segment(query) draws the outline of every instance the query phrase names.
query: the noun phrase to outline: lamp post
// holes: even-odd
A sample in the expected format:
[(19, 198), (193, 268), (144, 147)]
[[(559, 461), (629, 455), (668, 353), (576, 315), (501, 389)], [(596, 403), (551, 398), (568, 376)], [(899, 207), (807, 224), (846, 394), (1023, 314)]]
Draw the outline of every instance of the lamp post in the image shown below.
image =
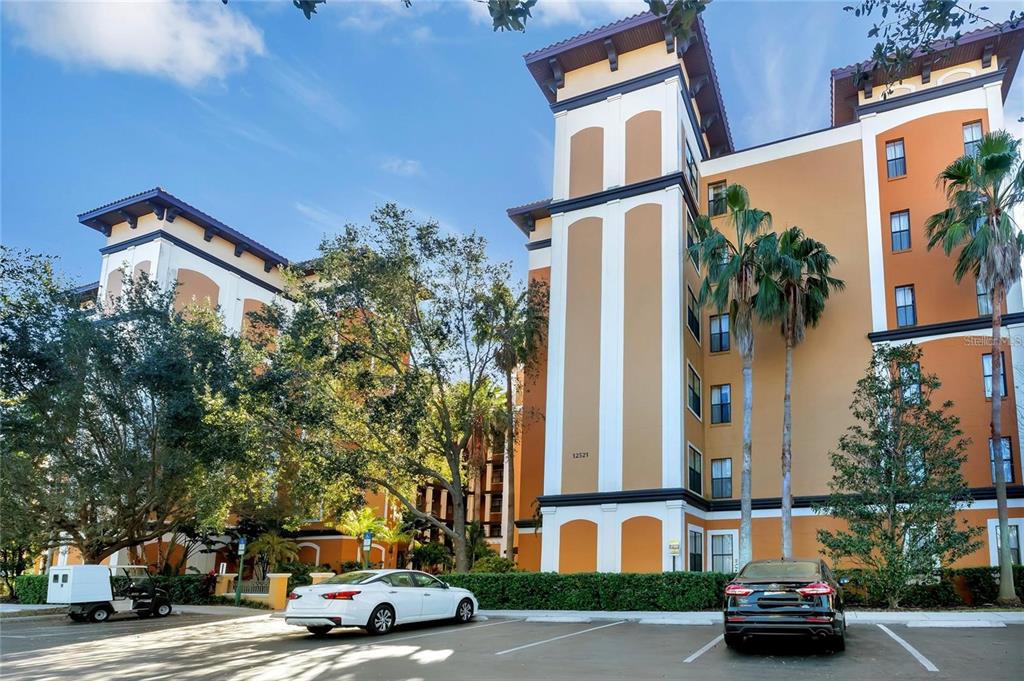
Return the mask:
[(241, 599), (241, 587), (244, 564), (244, 558), (247, 540), (244, 536), (239, 539), (239, 557), (238, 574), (236, 582), (235, 597), (235, 605), (240, 607)]

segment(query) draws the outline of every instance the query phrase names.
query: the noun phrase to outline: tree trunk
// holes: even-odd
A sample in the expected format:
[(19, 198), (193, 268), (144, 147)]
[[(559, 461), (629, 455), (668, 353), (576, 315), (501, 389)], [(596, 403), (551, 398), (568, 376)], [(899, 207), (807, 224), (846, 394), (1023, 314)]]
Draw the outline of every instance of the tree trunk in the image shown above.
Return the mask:
[(784, 391), (781, 470), (782, 478), (781, 511), (782, 557), (786, 559), (792, 558), (792, 497), (791, 482), (792, 460), (792, 429), (791, 406), (793, 343), (791, 336), (786, 338), (786, 349)]
[(468, 571), (470, 566), (466, 533), (466, 518), (465, 501), (460, 490), (458, 495), (452, 495), (452, 504), (453, 510), (452, 527), (454, 535), (452, 539), (453, 543), (455, 563), (455, 571), (460, 573)]
[(991, 352), (992, 364), (992, 409), (990, 455), (994, 461), (994, 465), (998, 520), (1000, 584), (997, 604), (1007, 606), (1021, 604), (1015, 593), (1009, 537), (1008, 512), (1006, 482), (1002, 460), (1001, 433), (1001, 413), (1003, 376), (1001, 334), (1001, 322), (1003, 287), (997, 284), (993, 291), (992, 342)]
[(515, 429), (515, 408), (512, 389), (513, 385), (512, 371), (508, 371), (506, 375), (506, 406), (505, 461), (506, 480), (507, 484), (503, 491), (505, 498), (505, 526), (504, 530), (506, 551), (506, 559), (514, 560), (515, 499), (514, 439)]
[(741, 486), (741, 521), (739, 543), (739, 563), (737, 571), (752, 560), (752, 488), (751, 474), (752, 458), (751, 450), (752, 410), (752, 394), (753, 330), (751, 329), (737, 336), (742, 360), (743, 385), (744, 389), (743, 402), (743, 440)]

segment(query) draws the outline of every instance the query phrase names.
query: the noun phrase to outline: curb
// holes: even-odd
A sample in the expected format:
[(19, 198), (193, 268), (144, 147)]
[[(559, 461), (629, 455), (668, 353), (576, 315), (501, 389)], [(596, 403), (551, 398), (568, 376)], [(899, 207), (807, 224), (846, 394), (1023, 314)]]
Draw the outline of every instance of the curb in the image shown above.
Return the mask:
[[(717, 611), (666, 612), (644, 611), (568, 611), (546, 610), (499, 610), (481, 609), (479, 614), (494, 618), (510, 618), (523, 619), (529, 622), (580, 622), (622, 620), (646, 624), (669, 625), (710, 625), (722, 623), (722, 613)], [(1010, 624), (1024, 624), (1024, 610), (1016, 611), (979, 612), (924, 611), (902, 612), (868, 611), (847, 611), (846, 618), (849, 624), (903, 624), (916, 627), (961, 627), (966, 628), (1001, 627)]]

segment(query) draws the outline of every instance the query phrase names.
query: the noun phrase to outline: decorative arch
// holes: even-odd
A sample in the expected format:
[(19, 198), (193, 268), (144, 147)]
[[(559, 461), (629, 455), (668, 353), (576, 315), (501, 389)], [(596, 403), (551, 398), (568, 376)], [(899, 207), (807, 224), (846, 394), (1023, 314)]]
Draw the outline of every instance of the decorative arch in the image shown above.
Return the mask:
[(635, 114), (625, 122), (625, 184), (631, 184), (660, 176), (662, 167), (661, 150), (661, 111), (649, 110)]
[(621, 525), (621, 538), (620, 542), (621, 552), (621, 572), (647, 573), (654, 572), (659, 572), (663, 571), (662, 556), (662, 520), (651, 516), (635, 516), (624, 521)]
[(137, 263), (133, 271), (133, 278), (138, 278), (141, 273), (151, 274), (151, 261), (147, 260), (144, 260)]
[(219, 286), (209, 277), (195, 270), (180, 268), (177, 272), (177, 278), (178, 286), (175, 299), (175, 309), (179, 312), (189, 305), (194, 304), (206, 305), (211, 308), (216, 308), (219, 300)]
[(596, 523), (588, 520), (579, 519), (567, 522), (561, 525), (559, 529), (559, 572), (563, 573), (584, 572), (595, 572), (597, 568), (597, 541), (598, 527)]
[(978, 75), (974, 69), (966, 68), (960, 68), (944, 74), (937, 80), (936, 85), (941, 85), (955, 82), (967, 79)]
[[(320, 545), (310, 542), (301, 542), (297, 544), (299, 551), (299, 561), (302, 562), (311, 563), (317, 566), (320, 566)], [(313, 549), (313, 559), (310, 561), (303, 561), (303, 553), (302, 549)]]
[(603, 176), (604, 160), (603, 156), (604, 146), (604, 130), (600, 127), (589, 127), (581, 130), (572, 135), (570, 139), (569, 182), (569, 197), (582, 196), (602, 191), (604, 187)]
[(120, 297), (123, 289), (123, 271), (119, 268), (111, 270), (108, 274), (105, 290), (105, 297), (107, 302), (111, 302)]

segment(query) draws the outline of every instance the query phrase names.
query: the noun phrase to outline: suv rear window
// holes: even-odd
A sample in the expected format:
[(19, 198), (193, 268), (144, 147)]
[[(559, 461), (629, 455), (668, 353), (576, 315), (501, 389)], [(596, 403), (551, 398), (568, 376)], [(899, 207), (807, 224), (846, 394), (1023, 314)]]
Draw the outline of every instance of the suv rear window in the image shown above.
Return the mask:
[(738, 576), (743, 579), (797, 580), (814, 580), (819, 578), (819, 567), (816, 562), (808, 561), (774, 561), (772, 562), (753, 562), (746, 565)]

